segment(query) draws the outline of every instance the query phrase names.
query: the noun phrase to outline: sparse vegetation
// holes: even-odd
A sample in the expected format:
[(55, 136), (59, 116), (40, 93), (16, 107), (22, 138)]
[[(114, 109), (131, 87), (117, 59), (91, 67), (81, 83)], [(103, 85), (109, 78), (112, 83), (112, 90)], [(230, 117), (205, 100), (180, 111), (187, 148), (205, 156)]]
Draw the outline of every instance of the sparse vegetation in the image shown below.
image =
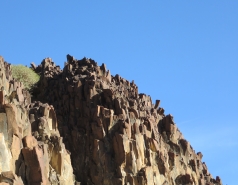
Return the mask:
[(12, 65), (12, 74), (13, 78), (14, 78), (19, 81), (23, 83), (25, 88), (29, 90), (39, 81), (40, 77), (40, 76), (31, 69), (22, 65)]

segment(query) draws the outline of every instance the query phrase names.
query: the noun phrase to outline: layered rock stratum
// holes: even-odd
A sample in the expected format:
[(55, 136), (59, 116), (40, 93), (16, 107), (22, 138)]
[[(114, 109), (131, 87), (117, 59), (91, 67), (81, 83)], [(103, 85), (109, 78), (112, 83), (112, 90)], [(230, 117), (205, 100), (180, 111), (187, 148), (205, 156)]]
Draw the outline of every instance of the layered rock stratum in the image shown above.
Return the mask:
[(206, 165), (202, 160), (202, 152), (196, 153), (177, 127), (173, 120), (173, 115), (164, 115), (164, 109), (160, 107), (160, 100), (152, 102), (151, 97), (145, 94), (138, 93), (138, 88), (134, 82), (129, 82), (118, 75), (112, 76), (103, 63), (100, 67), (94, 60), (86, 58), (78, 60), (67, 54), (67, 61), (62, 71), (50, 58), (44, 59), (39, 66), (31, 64), (33, 70), (40, 75), (40, 80), (36, 86), (30, 94), (24, 87), (22, 83), (13, 79), (11, 73), (11, 66), (0, 56), (0, 181), (0, 185), (94, 185), (221, 185), (222, 183), (218, 176), (214, 179), (209, 172)]

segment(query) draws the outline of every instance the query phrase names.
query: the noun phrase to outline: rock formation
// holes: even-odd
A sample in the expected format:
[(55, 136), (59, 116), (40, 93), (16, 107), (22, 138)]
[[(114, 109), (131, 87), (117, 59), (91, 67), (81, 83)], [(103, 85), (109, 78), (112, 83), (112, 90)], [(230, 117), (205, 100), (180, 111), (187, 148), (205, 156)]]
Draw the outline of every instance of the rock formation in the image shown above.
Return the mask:
[(156, 100), (154, 105), (150, 97), (145, 94), (139, 94), (135, 83), (127, 81), (118, 75), (112, 76), (103, 63), (100, 67), (94, 60), (85, 58), (78, 60), (67, 54), (67, 61), (63, 70), (49, 58), (44, 59), (39, 66), (32, 65), (32, 69), (40, 75), (40, 80), (31, 95), (24, 88), (23, 84), (12, 79), (10, 65), (0, 58), (0, 178), (0, 184), (20, 185), (24, 184), (33, 185), (57, 185), (148, 185), (222, 185), (219, 177), (213, 178), (209, 172), (206, 165), (202, 160), (202, 152), (196, 153), (174, 123), (172, 115), (164, 115), (164, 109), (159, 107), (160, 101)]

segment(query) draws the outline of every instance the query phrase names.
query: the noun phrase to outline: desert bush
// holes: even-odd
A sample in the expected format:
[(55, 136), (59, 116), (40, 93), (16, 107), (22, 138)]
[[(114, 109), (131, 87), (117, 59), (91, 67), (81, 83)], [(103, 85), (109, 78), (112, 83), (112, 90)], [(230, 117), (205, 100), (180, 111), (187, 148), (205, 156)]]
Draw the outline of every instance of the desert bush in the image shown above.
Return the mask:
[(13, 78), (14, 78), (19, 81), (23, 83), (25, 88), (29, 90), (39, 81), (40, 77), (40, 76), (31, 69), (22, 65), (12, 65), (12, 74)]

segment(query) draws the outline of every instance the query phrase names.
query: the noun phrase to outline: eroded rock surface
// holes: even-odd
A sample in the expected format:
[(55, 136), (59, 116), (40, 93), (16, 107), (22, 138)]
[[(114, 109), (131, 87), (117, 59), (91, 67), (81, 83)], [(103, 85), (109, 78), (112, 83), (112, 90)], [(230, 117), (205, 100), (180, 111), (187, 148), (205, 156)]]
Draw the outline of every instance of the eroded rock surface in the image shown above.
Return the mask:
[(63, 70), (49, 58), (44, 59), (39, 66), (32, 65), (32, 69), (42, 77), (33, 92), (33, 102), (28, 91), (24, 91), (24, 85), (15, 81), (11, 75), (11, 66), (0, 57), (0, 171), (0, 184), (20, 185), (25, 184), (34, 185), (63, 184), (90, 185), (222, 185), (219, 177), (213, 178), (209, 172), (206, 165), (202, 160), (202, 152), (196, 153), (174, 123), (172, 115), (164, 115), (164, 109), (159, 106), (160, 99), (153, 104), (150, 96), (138, 93), (138, 88), (134, 82), (129, 82), (118, 75), (112, 76), (103, 63), (100, 67), (94, 60), (85, 58), (78, 60), (67, 54), (67, 61)]
[(155, 104), (151, 101), (151, 97), (144, 94), (138, 94), (138, 88), (134, 82), (129, 82), (118, 75), (112, 76), (106, 68), (105, 64), (98, 66), (94, 60), (85, 58), (78, 60), (67, 54), (67, 61), (62, 72), (50, 58), (44, 59), (39, 67), (35, 67), (35, 71), (42, 76), (34, 95), (36, 99), (51, 104), (55, 109), (58, 122), (58, 127), (66, 147), (71, 153), (71, 160), (76, 180), (83, 184), (112, 185), (140, 185), (144, 184), (153, 185), (167, 184), (171, 185), (188, 184), (221, 184), (219, 177), (213, 179), (205, 164), (201, 161), (202, 157), (201, 153), (196, 154), (189, 142), (185, 140), (173, 120), (173, 115), (164, 115), (164, 109), (159, 107), (160, 101), (156, 100)]
[(70, 157), (70, 153), (67, 151), (57, 128), (58, 125), (55, 112), (52, 106), (38, 102), (31, 103), (31, 98), (29, 92), (25, 91), (23, 84), (14, 80), (11, 75), (11, 66), (5, 62), (1, 56), (0, 58), (0, 85), (1, 89), (0, 94), (0, 184), (21, 185), (25, 184), (32, 185), (37, 185), (62, 184), (66, 185), (70, 184), (74, 184), (74, 177)]

